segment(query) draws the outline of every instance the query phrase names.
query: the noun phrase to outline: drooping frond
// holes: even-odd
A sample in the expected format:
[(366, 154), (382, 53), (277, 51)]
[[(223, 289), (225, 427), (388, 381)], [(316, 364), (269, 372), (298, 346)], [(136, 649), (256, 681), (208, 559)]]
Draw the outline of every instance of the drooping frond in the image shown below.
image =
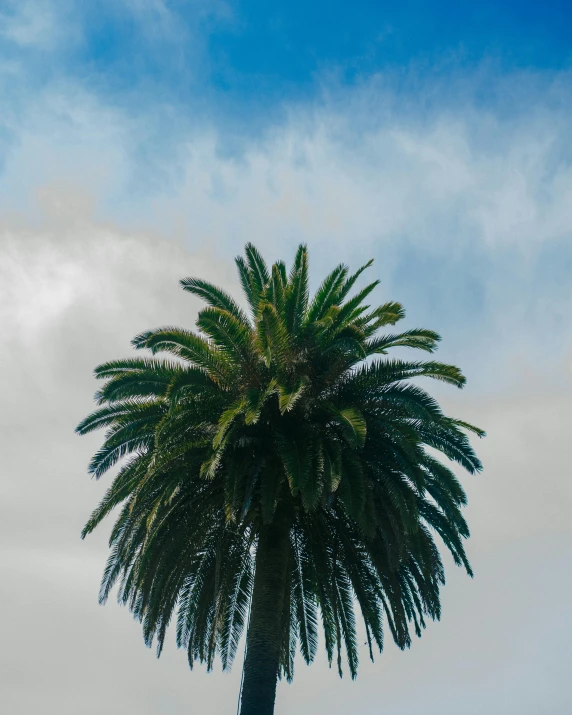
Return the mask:
[(433, 331), (422, 329), (413, 329), (403, 333), (386, 335), (371, 339), (366, 344), (366, 355), (381, 354), (386, 354), (389, 349), (397, 347), (405, 347), (419, 349), (429, 352), (434, 352), (441, 337)]
[(166, 397), (172, 382), (182, 377), (187, 371), (182, 365), (172, 362), (153, 360), (151, 361), (139, 361), (146, 363), (138, 369), (131, 366), (123, 370), (116, 367), (111, 371), (99, 368), (95, 371), (97, 379), (108, 379), (107, 383), (96, 393), (95, 398), (100, 405), (126, 399), (141, 399)]
[(217, 308), (206, 308), (200, 312), (197, 321), (197, 325), (212, 341), (230, 363), (249, 363), (251, 359), (252, 335), (250, 328), (246, 326), (238, 319), (228, 311)]
[(211, 307), (220, 309), (229, 313), (246, 327), (249, 327), (248, 319), (242, 310), (232, 297), (223, 290), (202, 279), (189, 277), (181, 280), (180, 283), (184, 290), (196, 295), (206, 301)]
[(153, 355), (161, 351), (168, 352), (205, 370), (215, 379), (222, 384), (227, 384), (232, 378), (232, 366), (221, 351), (216, 349), (207, 339), (190, 331), (169, 327), (152, 331), (148, 331), (137, 336), (131, 341), (136, 349), (150, 349)]
[(276, 674), (292, 680), (297, 649), (308, 664), (316, 657), (321, 627), (328, 661), (356, 676), (359, 656), (357, 615), (361, 615), (369, 657), (383, 649), (387, 630), (399, 648), (410, 647), (412, 634), (420, 635), (427, 621), (441, 616), (440, 593), (445, 577), (438, 544), (448, 550), (456, 563), (472, 573), (464, 547), (470, 531), (462, 513), (467, 497), (448, 460), (473, 474), (482, 468), (468, 437), (485, 435), (478, 427), (448, 416), (420, 383), (425, 377), (463, 388), (466, 379), (457, 367), (436, 361), (392, 359), (391, 350), (405, 347), (434, 353), (440, 339), (436, 332), (422, 328), (385, 332), (406, 316), (402, 305), (393, 301), (370, 307), (378, 281), (357, 285), (371, 260), (352, 274), (346, 264), (337, 265), (310, 298), (308, 250), (301, 244), (289, 270), (281, 260), (269, 267), (252, 243), (235, 261), (248, 306), (247, 312), (226, 291), (198, 277), (181, 280), (183, 289), (207, 302), (196, 319), (197, 332), (170, 326), (142, 333), (133, 340), (135, 349), (148, 351), (148, 357), (109, 361), (96, 368), (98, 408), (76, 427), (80, 435), (104, 427), (105, 439), (88, 467), (96, 479), (112, 469), (113, 482), (81, 533), (86, 537), (111, 513), (116, 514), (99, 597), (105, 602), (113, 588), (141, 623), (145, 642), (161, 652), (170, 622), (174, 621), (177, 645), (185, 650), (191, 667), (198, 661), (212, 668), (216, 655), (230, 669), (252, 609), (257, 560), (263, 533), (282, 524), (285, 547), (280, 612), (275, 614)]

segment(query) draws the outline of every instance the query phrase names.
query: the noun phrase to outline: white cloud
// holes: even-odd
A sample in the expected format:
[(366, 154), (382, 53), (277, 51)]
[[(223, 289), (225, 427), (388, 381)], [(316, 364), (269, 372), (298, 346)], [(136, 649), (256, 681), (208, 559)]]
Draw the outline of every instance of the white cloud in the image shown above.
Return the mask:
[[(230, 155), (226, 150), (224, 127), (193, 126), (169, 107), (129, 114), (112, 108), (73, 84), (58, 83), (35, 99), (8, 126), (18, 136), (7, 153), (1, 182), (10, 199), (20, 198), (55, 180), (70, 180), (87, 188), (103, 218), (125, 219), (134, 224), (172, 227), (175, 218), (191, 232), (210, 232), (217, 240), (238, 243), (247, 235), (278, 242), (306, 237), (317, 242), (335, 242), (340, 248), (350, 239), (363, 250), (378, 246), (394, 254), (402, 245), (436, 247), (460, 255), (473, 245), (495, 256), (504, 249), (535, 255), (546, 244), (568, 238), (572, 223), (572, 210), (567, 199), (572, 187), (572, 157), (567, 147), (569, 109), (565, 89), (559, 105), (548, 101), (548, 90), (529, 97), (536, 105), (534, 112), (516, 111), (509, 117), (467, 103), (422, 117), (421, 108), (394, 109), (387, 89), (361, 89), (347, 110), (327, 101), (318, 106), (292, 106), (288, 120), (269, 128), (259, 139), (244, 139)], [(369, 111), (368, 126), (362, 130), (354, 115)]]
[(17, 3), (9, 3), (13, 8), (5, 9), (0, 17), (1, 23), (0, 33), (4, 38), (24, 47), (35, 46), (51, 45), (53, 39), (55, 19), (50, 4), (46, 3), (42, 4), (29, 2)]
[[(0, 357), (5, 382), (2, 401), (3, 471), (0, 486), (2, 585), (5, 687), (0, 701), (7, 712), (100, 713), (103, 692), (108, 713), (231, 712), (241, 675), (187, 673), (184, 655), (169, 648), (160, 664), (143, 646), (138, 628), (116, 607), (96, 608), (98, 577), (106, 552), (103, 533), (81, 544), (78, 535), (83, 521), (106, 485), (89, 483), (84, 468), (100, 437), (75, 439), (71, 430), (90, 408), (93, 367), (100, 361), (129, 353), (129, 338), (145, 328), (167, 323), (190, 325), (197, 305), (176, 286), (179, 277), (198, 274), (237, 290), (231, 259), (248, 239), (256, 241), (268, 256), (290, 258), (293, 243), (309, 240), (315, 275), (342, 259), (355, 265), (374, 253), (385, 296), (402, 298), (414, 317), (442, 323), (447, 333), (442, 357), (468, 365), (475, 378), (464, 393), (441, 393), (448, 410), (485, 427), (490, 436), (479, 445), (486, 472), (466, 481), (469, 493), (470, 550), (477, 574), (474, 583), (452, 568), (446, 589), (444, 619), (403, 655), (390, 645), (374, 667), (365, 663), (357, 684), (337, 681), (320, 660), (311, 670), (300, 667), (294, 687), (281, 686), (279, 713), (327, 711), (334, 715), (353, 711), (412, 715), (422, 702), (426, 715), (478, 715), (482, 712), (559, 715), (572, 705), (567, 684), (569, 570), (564, 567), (571, 543), (567, 441), (572, 427), (569, 360), (569, 277), (572, 175), (566, 147), (569, 110), (540, 92), (534, 113), (495, 114), (471, 105), (434, 113), (382, 111), (388, 95), (366, 98), (373, 115), (364, 129), (353, 124), (365, 100), (356, 97), (345, 112), (330, 102), (319, 108), (299, 108), (288, 121), (229, 155), (217, 129), (189, 128), (176, 114), (128, 116), (69, 84), (50, 87), (12, 119), (14, 139), (5, 158), (0, 188), (5, 198), (0, 216)], [(154, 145), (162, 119), (172, 121), (175, 140)]]
[[(3, 390), (3, 474), (0, 484), (0, 524), (4, 649), (3, 672), (9, 674), (1, 699), (4, 709), (26, 715), (41, 706), (45, 712), (99, 714), (103, 696), (110, 715), (134, 708), (143, 714), (186, 711), (222, 714), (232, 710), (238, 692), (240, 660), (231, 676), (187, 671), (185, 657), (170, 644), (160, 663), (143, 646), (138, 627), (115, 605), (96, 608), (98, 580), (106, 555), (105, 530), (80, 543), (81, 525), (107, 484), (89, 482), (84, 468), (100, 436), (79, 439), (72, 434), (73, 426), (89, 409), (94, 384), (90, 372), (97, 362), (129, 353), (128, 340), (136, 331), (164, 323), (190, 325), (196, 304), (175, 285), (179, 276), (196, 273), (237, 289), (230, 262), (203, 246), (195, 255), (179, 244), (97, 223), (91, 216), (74, 213), (71, 219), (45, 217), (43, 228), (12, 228), (9, 265), (0, 302), (15, 309), (2, 315), (9, 328), (1, 350), (4, 375), (10, 375)], [(538, 373), (534, 391), (527, 382), (493, 397), (450, 392), (445, 399), (446, 409), (487, 428), (490, 436), (477, 446), (485, 464), (485, 474), (463, 479), (469, 494), (468, 519), (473, 532), (468, 548), (477, 575), (473, 582), (449, 564), (443, 623), (432, 626), (407, 654), (398, 652), (388, 640), (386, 652), (371, 666), (362, 652), (363, 665), (357, 683), (338, 680), (321, 659), (309, 670), (300, 663), (294, 686), (281, 685), (277, 713), (323, 711), (344, 715), (350, 708), (374, 715), (382, 704), (398, 715), (414, 715), (421, 701), (427, 715), (478, 715), (503, 703), (503, 712), (535, 715), (547, 696), (556, 715), (570, 706), (564, 663), (570, 630), (568, 625), (569, 570), (563, 568), (572, 537), (567, 505), (572, 497), (566, 466), (572, 395), (562, 384), (558, 392)]]
[(69, 21), (69, 3), (65, 0), (60, 0), (56, 3), (52, 0), (6, 0), (0, 12), (0, 37), (24, 50), (54, 51), (60, 43), (64, 42), (68, 45), (79, 38), (79, 26)]

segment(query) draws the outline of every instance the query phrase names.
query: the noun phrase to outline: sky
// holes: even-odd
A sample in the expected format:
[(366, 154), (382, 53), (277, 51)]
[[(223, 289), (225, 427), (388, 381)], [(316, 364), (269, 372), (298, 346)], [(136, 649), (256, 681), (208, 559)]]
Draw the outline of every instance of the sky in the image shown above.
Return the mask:
[(156, 0), (2, 0), (0, 8), (0, 356), (2, 382), (0, 495), (1, 711), (16, 715), (178, 714), (225, 715), (237, 707), (241, 659), (231, 673), (188, 671), (185, 655), (170, 642), (160, 660), (143, 643), (139, 627), (124, 608), (96, 603), (110, 524), (82, 543), (80, 529), (107, 485), (89, 480), (86, 466), (102, 436), (76, 437), (74, 427), (93, 406), (93, 367), (106, 360), (129, 355), (133, 335), (164, 324), (192, 325), (199, 304), (177, 287), (184, 275), (201, 276), (239, 294), (232, 259), (252, 240), (270, 261), (292, 258), (300, 241), (309, 245), (313, 287), (340, 260), (356, 268), (372, 257), (379, 301), (400, 300), (408, 311), (404, 327), (428, 326), (443, 335), (439, 358), (460, 365), (469, 380), (464, 390), (431, 387), (448, 412), (484, 427), (488, 436), (474, 445), (485, 466), (481, 475), (462, 478), (468, 494), (469, 554), (476, 576), (472, 580), (448, 562), (442, 617), (403, 653), (390, 643), (372, 665), (363, 653), (358, 680), (340, 679), (321, 657), (310, 668), (299, 662), (293, 685), (279, 684), (276, 713), (428, 715), (562, 715), (572, 711), (569, 671), (572, 658), (571, 479), (568, 448), (572, 431), (572, 139), (572, 7), (558, 0), (351, 2)]

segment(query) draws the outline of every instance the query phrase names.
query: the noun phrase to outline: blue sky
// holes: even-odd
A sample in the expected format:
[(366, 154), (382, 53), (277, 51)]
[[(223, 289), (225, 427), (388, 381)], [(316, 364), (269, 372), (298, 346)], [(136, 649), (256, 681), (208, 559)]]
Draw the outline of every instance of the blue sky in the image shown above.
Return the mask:
[(106, 554), (105, 533), (80, 544), (78, 532), (106, 484), (89, 484), (84, 470), (98, 439), (77, 444), (71, 430), (92, 404), (94, 364), (128, 353), (131, 336), (160, 324), (191, 324), (198, 305), (176, 287), (179, 277), (196, 274), (239, 291), (231, 259), (252, 239), (269, 259), (291, 258), (300, 240), (309, 243), (313, 282), (341, 260), (355, 267), (374, 257), (370, 274), (381, 279), (376, 298), (402, 300), (407, 310), (406, 327), (436, 328), (444, 338), (438, 357), (460, 365), (469, 378), (466, 390), (434, 389), (448, 411), (485, 427), (488, 438), (477, 445), (485, 466), (483, 476), (466, 481), (474, 582), (449, 566), (443, 617), (407, 654), (389, 646), (375, 666), (365, 664), (356, 684), (338, 681), (321, 660), (309, 669), (299, 666), (294, 686), (280, 686), (278, 715), (322, 711), (337, 715), (355, 711), (376, 715), (382, 705), (394, 715), (432, 715), (561, 715), (572, 710), (568, 673), (572, 625), (569, 614), (571, 531), (568, 503), (572, 500), (568, 448), (572, 426), (572, 136), (572, 6), (566, 2), (420, 2), (233, 2), (197, 0), (5, 0), (0, 5), (0, 305), (3, 400), (0, 434), (8, 435), (0, 478), (0, 549), (5, 647), (0, 662), (9, 684), (0, 695), (0, 711), (100, 715), (102, 692), (110, 715), (136, 708), (141, 715), (186, 712), (208, 714), (232, 712), (240, 679), (239, 666), (231, 675), (188, 673), (184, 656), (169, 647), (159, 663), (142, 645), (139, 629), (119, 608), (96, 606), (98, 582)]
[[(29, 62), (34, 69), (31, 83), (41, 83), (68, 75), (97, 91), (107, 93), (119, 102), (141, 91), (155, 91), (157, 100), (182, 104), (200, 102), (212, 112), (221, 107), (245, 110), (243, 104), (269, 108), (287, 100), (313, 96), (325, 76), (333, 76), (341, 85), (353, 85), (378, 72), (392, 72), (402, 77), (409, 68), (419, 78), (443, 77), (461, 71), (472, 72), (484, 62), (492, 62), (497, 72), (524, 70), (556, 71), (568, 68), (572, 59), (570, 28), (572, 10), (565, 0), (484, 2), (404, 0), (400, 2), (304, 2), (297, 0), (291, 2), (172, 0), (79, 3), (68, 0), (54, 3), (38, 2), (8, 2), (3, 14), (9, 27), (2, 45), (3, 59)], [(32, 34), (50, 30), (60, 29), (56, 42), (35, 43)]]
[[(480, 330), (488, 322), (487, 287), (494, 281), (529, 297), (537, 272), (550, 275), (553, 292), (565, 294), (571, 250), (563, 224), (548, 226), (547, 215), (558, 191), (559, 210), (565, 211), (561, 193), (572, 155), (567, 127), (572, 105), (570, 78), (572, 9), (567, 2), (406, 2), (288, 3), (134, 0), (82, 3), (71, 0), (30, 0), (4, 4), (0, 46), (0, 85), (5, 99), (0, 131), (0, 159), (14, 204), (29, 205), (31, 186), (55, 176), (81, 184), (110, 170), (92, 195), (102, 215), (142, 226), (164, 222), (164, 206), (174, 201), (183, 213), (184, 192), (203, 192), (200, 221), (212, 221), (213, 211), (222, 211), (233, 224), (240, 186), (249, 175), (269, 195), (278, 195), (289, 171), (323, 197), (311, 211), (327, 213), (326, 166), (335, 164), (336, 191), (356, 192), (367, 204), (358, 210), (368, 224), (356, 238), (359, 245), (395, 266), (393, 276), (421, 321), (433, 318), (444, 330), (457, 319), (445, 309), (454, 298)], [(390, 242), (382, 224), (376, 231), (375, 221), (388, 222), (375, 208), (374, 193), (400, 186), (397, 203), (410, 202), (409, 220), (394, 221)], [(311, 230), (292, 215), (271, 229), (288, 242), (329, 240), (327, 229)], [(209, 179), (209, 188), (194, 185), (192, 162), (200, 160)], [(247, 227), (218, 236), (218, 246), (239, 244)], [(417, 275), (441, 276), (431, 284), (432, 299), (428, 304)], [(32, 136), (56, 156), (25, 153)], [(547, 241), (517, 238), (521, 232), (549, 232)], [(263, 160), (283, 174), (263, 182)], [(10, 178), (23, 165), (19, 150), (30, 158), (26, 176)], [(485, 231), (504, 231), (506, 240), (483, 239)], [(507, 215), (488, 219), (484, 215), (502, 211)], [(107, 155), (107, 168), (94, 166)], [(437, 141), (429, 158), (429, 137)], [(428, 231), (423, 241), (411, 234)], [(453, 164), (462, 184), (451, 176)], [(326, 154), (311, 156), (320, 145)], [(531, 250), (537, 267), (530, 270)]]

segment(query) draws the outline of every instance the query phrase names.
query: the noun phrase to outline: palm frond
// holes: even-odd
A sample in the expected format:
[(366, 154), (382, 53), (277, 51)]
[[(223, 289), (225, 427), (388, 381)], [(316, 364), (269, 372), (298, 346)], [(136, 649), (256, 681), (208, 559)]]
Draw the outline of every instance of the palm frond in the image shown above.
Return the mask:
[[(483, 468), (468, 438), (485, 432), (467, 422), (447, 416), (435, 399), (417, 383), (425, 376), (461, 388), (466, 379), (458, 367), (435, 361), (402, 360), (385, 357), (391, 349), (408, 347), (433, 353), (440, 338), (434, 331), (418, 328), (382, 335), (378, 331), (405, 318), (401, 303), (391, 302), (372, 308), (365, 303), (379, 281), (352, 292), (371, 261), (352, 273), (341, 263), (324, 279), (310, 301), (307, 247), (300, 244), (289, 271), (281, 260), (270, 267), (251, 243), (235, 262), (249, 308), (245, 312), (229, 293), (201, 278), (184, 278), (181, 287), (208, 303), (196, 319), (197, 332), (170, 326), (140, 333), (133, 341), (134, 348), (150, 350), (151, 357), (112, 360), (97, 367), (94, 376), (103, 382), (95, 397), (100, 406), (75, 428), (80, 435), (104, 427), (106, 437), (87, 468), (97, 479), (114, 467), (111, 485), (83, 528), (83, 538), (113, 512), (109, 557), (101, 580), (100, 599), (104, 603), (113, 590), (141, 624), (145, 643), (161, 652), (173, 620), (177, 645), (186, 651), (190, 667), (199, 661), (210, 671), (218, 655), (225, 670), (231, 667), (247, 623), (268, 623), (268, 654), (276, 676), (292, 680), (297, 649), (308, 664), (316, 657), (320, 622), (328, 661), (342, 673), (344, 654), (352, 678), (359, 668), (356, 614), (361, 613), (369, 656), (383, 649), (386, 627), (399, 648), (409, 647), (414, 633), (420, 636), (429, 619), (439, 619), (445, 572), (439, 549), (446, 548), (455, 562), (473, 575), (464, 546), (470, 530), (462, 512), (467, 496), (449, 461), (474, 474)], [(272, 596), (262, 617), (258, 609), (261, 578)]]

